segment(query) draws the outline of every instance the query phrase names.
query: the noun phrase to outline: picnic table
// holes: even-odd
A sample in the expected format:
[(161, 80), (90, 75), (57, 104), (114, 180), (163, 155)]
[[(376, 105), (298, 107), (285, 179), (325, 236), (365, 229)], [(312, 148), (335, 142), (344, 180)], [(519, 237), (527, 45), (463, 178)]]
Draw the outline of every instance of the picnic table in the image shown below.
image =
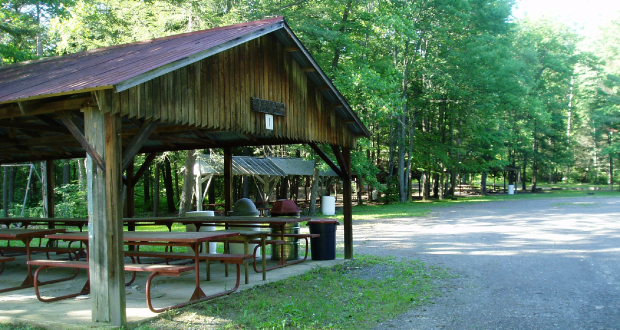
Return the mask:
[[(176, 222), (187, 224), (194, 224), (198, 230), (201, 225), (223, 226), (227, 229), (238, 227), (253, 227), (274, 229), (279, 233), (274, 235), (273, 234), (269, 235), (279, 237), (281, 241), (285, 241), (285, 237), (290, 237), (292, 236), (285, 233), (286, 226), (292, 224), (312, 220), (308, 217), (253, 217), (231, 216), (216, 216), (214, 217), (203, 217), (181, 218), (177, 218)], [(268, 270), (287, 266), (305, 261), (307, 258), (288, 262), (284, 256), (284, 249), (280, 249), (281, 254), (277, 266), (269, 268)]]
[[(135, 246), (140, 246), (144, 245), (155, 246), (185, 246), (190, 247), (193, 251), (193, 255), (194, 265), (190, 268), (195, 271), (195, 289), (188, 302), (167, 307), (160, 309), (153, 308), (150, 300), (150, 284), (153, 277), (157, 275), (156, 269), (147, 282), (147, 303), (150, 309), (154, 312), (160, 312), (168, 309), (180, 307), (232, 292), (238, 287), (239, 277), (239, 270), (237, 274), (237, 286), (230, 290), (215, 295), (207, 296), (200, 287), (200, 276), (199, 263), (202, 259), (199, 251), (201, 243), (216, 239), (223, 239), (231, 237), (238, 236), (239, 232), (230, 231), (200, 232), (132, 232), (127, 231), (123, 232), (124, 245)], [(80, 232), (74, 232), (70, 233), (61, 233), (46, 235), (45, 238), (58, 240), (88, 242), (88, 233)], [(126, 265), (124, 270), (133, 271), (141, 271), (136, 267), (129, 267)], [(67, 297), (74, 296), (69, 294)], [(161, 265), (162, 268), (167, 265)]]
[[(66, 231), (64, 229), (0, 229), (0, 239), (10, 241), (22, 241), (25, 245), (25, 249), (27, 261), (31, 261), (32, 247), (29, 245), (34, 238), (43, 238), (45, 235), (57, 233)], [(31, 266), (27, 264), (27, 274), (25, 279), (21, 285), (19, 286), (2, 289), (0, 289), (0, 293), (10, 291), (31, 287), (33, 286), (33, 275)]]

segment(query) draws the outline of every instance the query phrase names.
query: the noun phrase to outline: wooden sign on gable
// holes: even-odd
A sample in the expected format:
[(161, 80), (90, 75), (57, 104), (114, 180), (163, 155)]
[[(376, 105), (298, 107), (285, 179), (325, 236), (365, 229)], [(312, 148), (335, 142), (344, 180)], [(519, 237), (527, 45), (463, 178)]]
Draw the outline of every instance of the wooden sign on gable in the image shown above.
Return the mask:
[(253, 97), (251, 97), (252, 111), (258, 112), (275, 115), (284, 116), (286, 115), (286, 104), (272, 101), (265, 100)]

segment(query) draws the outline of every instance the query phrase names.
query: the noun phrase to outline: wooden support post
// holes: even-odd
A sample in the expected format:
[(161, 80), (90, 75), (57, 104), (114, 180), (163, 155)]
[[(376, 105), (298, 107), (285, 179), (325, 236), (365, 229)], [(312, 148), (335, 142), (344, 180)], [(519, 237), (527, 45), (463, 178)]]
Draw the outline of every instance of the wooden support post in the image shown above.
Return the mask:
[(346, 147), (342, 147), (342, 156), (344, 165), (343, 172), (346, 173), (348, 178), (343, 178), (343, 214), (344, 230), (345, 252), (345, 259), (349, 259), (353, 258), (353, 237), (352, 214), (352, 193), (350, 177), (351, 177), (351, 158), (350, 149)]
[(105, 322), (117, 327), (126, 326), (126, 307), (124, 279), (122, 208), (121, 193), (122, 189), (121, 176), (122, 157), (121, 132), (121, 122), (119, 116), (105, 113), (95, 108), (84, 109), (85, 135), (87, 142), (103, 157), (105, 173), (89, 155), (87, 162), (89, 233), (90, 293), (92, 304), (92, 322)]
[(233, 203), (232, 198), (232, 187), (233, 183), (232, 176), (232, 147), (224, 147), (224, 174), (225, 196), (225, 214), (232, 210)]

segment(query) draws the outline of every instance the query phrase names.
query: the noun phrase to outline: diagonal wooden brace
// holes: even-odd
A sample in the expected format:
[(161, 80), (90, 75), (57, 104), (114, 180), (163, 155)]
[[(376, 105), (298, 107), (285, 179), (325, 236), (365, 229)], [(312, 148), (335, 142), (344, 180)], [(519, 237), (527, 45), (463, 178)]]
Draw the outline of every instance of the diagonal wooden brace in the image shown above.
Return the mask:
[(56, 113), (65, 125), (76, 139), (82, 146), (98, 167), (105, 173), (105, 163), (103, 159), (99, 153), (95, 149), (86, 139), (84, 135), (80, 129), (76, 125), (71, 118), (71, 113), (67, 111), (58, 111)]

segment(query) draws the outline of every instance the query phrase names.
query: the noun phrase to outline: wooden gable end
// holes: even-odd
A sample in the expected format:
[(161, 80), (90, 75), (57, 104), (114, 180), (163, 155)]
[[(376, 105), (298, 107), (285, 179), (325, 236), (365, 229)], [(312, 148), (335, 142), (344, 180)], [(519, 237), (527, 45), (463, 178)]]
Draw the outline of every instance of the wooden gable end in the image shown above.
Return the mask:
[[(326, 143), (350, 147), (355, 147), (356, 136), (348, 129), (346, 124), (326, 100), (320, 91), (321, 86), (314, 86), (304, 71), (290, 55), (282, 44), (273, 35), (266, 35), (232, 48), (118, 93), (108, 90), (98, 92), (98, 104), (103, 111), (116, 113), (133, 118), (193, 126), (214, 131), (225, 131), (300, 142)], [(252, 111), (252, 98), (286, 104), (286, 115), (273, 115), (273, 130), (266, 129), (265, 113)]]

